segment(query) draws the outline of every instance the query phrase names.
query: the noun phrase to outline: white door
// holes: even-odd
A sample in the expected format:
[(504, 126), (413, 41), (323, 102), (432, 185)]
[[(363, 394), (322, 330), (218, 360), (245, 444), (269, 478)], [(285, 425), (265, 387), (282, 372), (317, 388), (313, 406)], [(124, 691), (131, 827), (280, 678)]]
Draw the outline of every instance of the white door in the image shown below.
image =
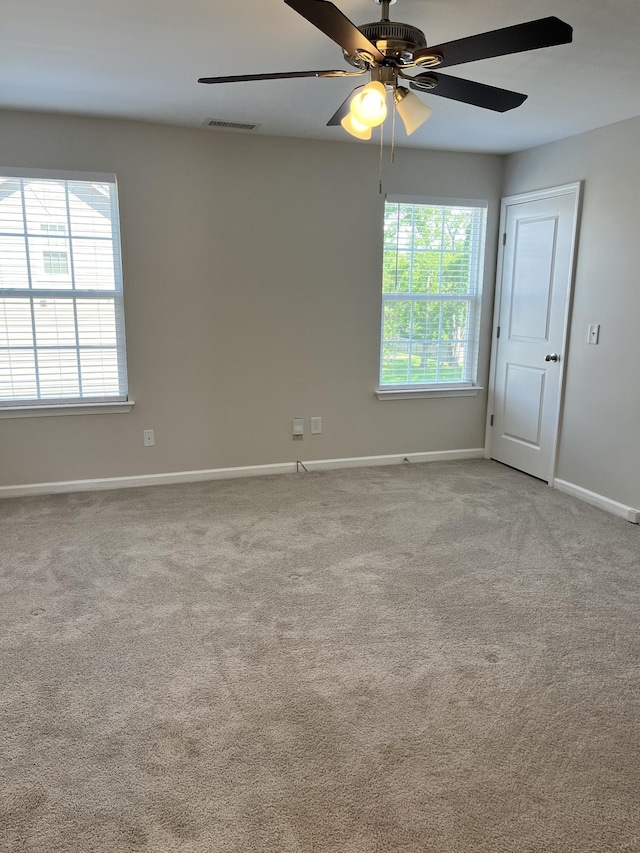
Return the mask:
[(504, 199), (502, 206), (501, 232), (503, 236), (497, 286), (492, 371), (492, 394), (490, 398), (490, 457), (551, 483), (554, 475), (576, 238), (580, 184)]

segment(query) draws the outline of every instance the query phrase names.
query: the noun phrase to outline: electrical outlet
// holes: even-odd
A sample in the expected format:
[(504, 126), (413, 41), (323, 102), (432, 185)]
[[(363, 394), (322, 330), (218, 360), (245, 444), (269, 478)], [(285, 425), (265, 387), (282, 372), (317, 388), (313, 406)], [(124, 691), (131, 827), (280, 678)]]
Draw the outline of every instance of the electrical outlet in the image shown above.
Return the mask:
[(322, 421), (321, 417), (310, 417), (310, 430), (311, 434), (322, 434)]
[(155, 444), (154, 430), (143, 430), (143, 438), (144, 446), (149, 447), (154, 446)]
[(292, 436), (303, 436), (304, 432), (304, 418), (293, 418), (292, 425)]

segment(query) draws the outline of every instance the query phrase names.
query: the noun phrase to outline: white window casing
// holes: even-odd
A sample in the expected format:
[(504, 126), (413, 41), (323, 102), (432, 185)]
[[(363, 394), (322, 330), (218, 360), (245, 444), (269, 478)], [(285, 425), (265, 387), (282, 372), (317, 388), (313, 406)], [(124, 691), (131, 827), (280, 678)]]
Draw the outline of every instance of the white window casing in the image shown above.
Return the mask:
[(79, 412), (126, 411), (128, 402), (120, 237), (116, 180), (114, 175), (19, 169), (0, 169), (0, 416), (18, 416), (31, 410), (57, 414), (76, 408)]
[(380, 399), (426, 396), (469, 396), (481, 390), (476, 384), (480, 312), (486, 224), (486, 201), (405, 196), (388, 196), (385, 201), (380, 369), (380, 386), (377, 392)]

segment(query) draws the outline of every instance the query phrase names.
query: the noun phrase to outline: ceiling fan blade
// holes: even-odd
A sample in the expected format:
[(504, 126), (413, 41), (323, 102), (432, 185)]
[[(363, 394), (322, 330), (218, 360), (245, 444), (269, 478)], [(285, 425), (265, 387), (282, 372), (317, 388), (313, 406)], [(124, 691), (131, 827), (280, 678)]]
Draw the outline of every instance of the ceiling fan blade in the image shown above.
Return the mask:
[(285, 3), (343, 48), (349, 55), (354, 56), (362, 52), (379, 61), (385, 59), (383, 55), (334, 4), (326, 0), (285, 0)]
[(417, 50), (414, 54), (414, 61), (419, 62), (420, 58), (436, 54), (443, 56), (443, 62), (437, 66), (441, 68), (494, 57), (512, 54), (572, 42), (572, 27), (554, 16), (545, 18), (460, 39), (439, 45)]
[[(506, 112), (519, 106), (527, 99), (527, 95), (460, 78), (450, 76), (434, 72), (430, 72), (413, 78), (410, 83), (411, 88), (499, 112)], [(435, 81), (436, 86), (430, 86)]]
[(350, 103), (356, 92), (363, 88), (363, 86), (358, 86), (353, 90), (341, 105), (328, 122), (326, 126), (337, 126), (341, 124), (342, 119), (348, 115), (350, 111)]
[(318, 70), (314, 71), (305, 71), (243, 75), (220, 77), (207, 77), (199, 78), (198, 82), (209, 84), (237, 82), (243, 82), (263, 80), (270, 80), (296, 78), (325, 77), (339, 77), (358, 76), (365, 72), (359, 71), (352, 72), (341, 70)]

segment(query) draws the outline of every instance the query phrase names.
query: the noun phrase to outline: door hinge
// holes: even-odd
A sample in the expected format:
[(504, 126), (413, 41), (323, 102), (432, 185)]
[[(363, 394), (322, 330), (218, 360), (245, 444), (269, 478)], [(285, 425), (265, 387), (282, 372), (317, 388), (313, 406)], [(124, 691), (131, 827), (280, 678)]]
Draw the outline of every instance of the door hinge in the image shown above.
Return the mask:
[(494, 417), (493, 413), (490, 417), (490, 425), (493, 426), (494, 422)]
[(496, 334), (496, 338), (499, 338), (500, 336), (500, 326), (497, 326)]
[(503, 232), (503, 236), (502, 243), (503, 246), (506, 246), (507, 238), (507, 233), (505, 232)]

